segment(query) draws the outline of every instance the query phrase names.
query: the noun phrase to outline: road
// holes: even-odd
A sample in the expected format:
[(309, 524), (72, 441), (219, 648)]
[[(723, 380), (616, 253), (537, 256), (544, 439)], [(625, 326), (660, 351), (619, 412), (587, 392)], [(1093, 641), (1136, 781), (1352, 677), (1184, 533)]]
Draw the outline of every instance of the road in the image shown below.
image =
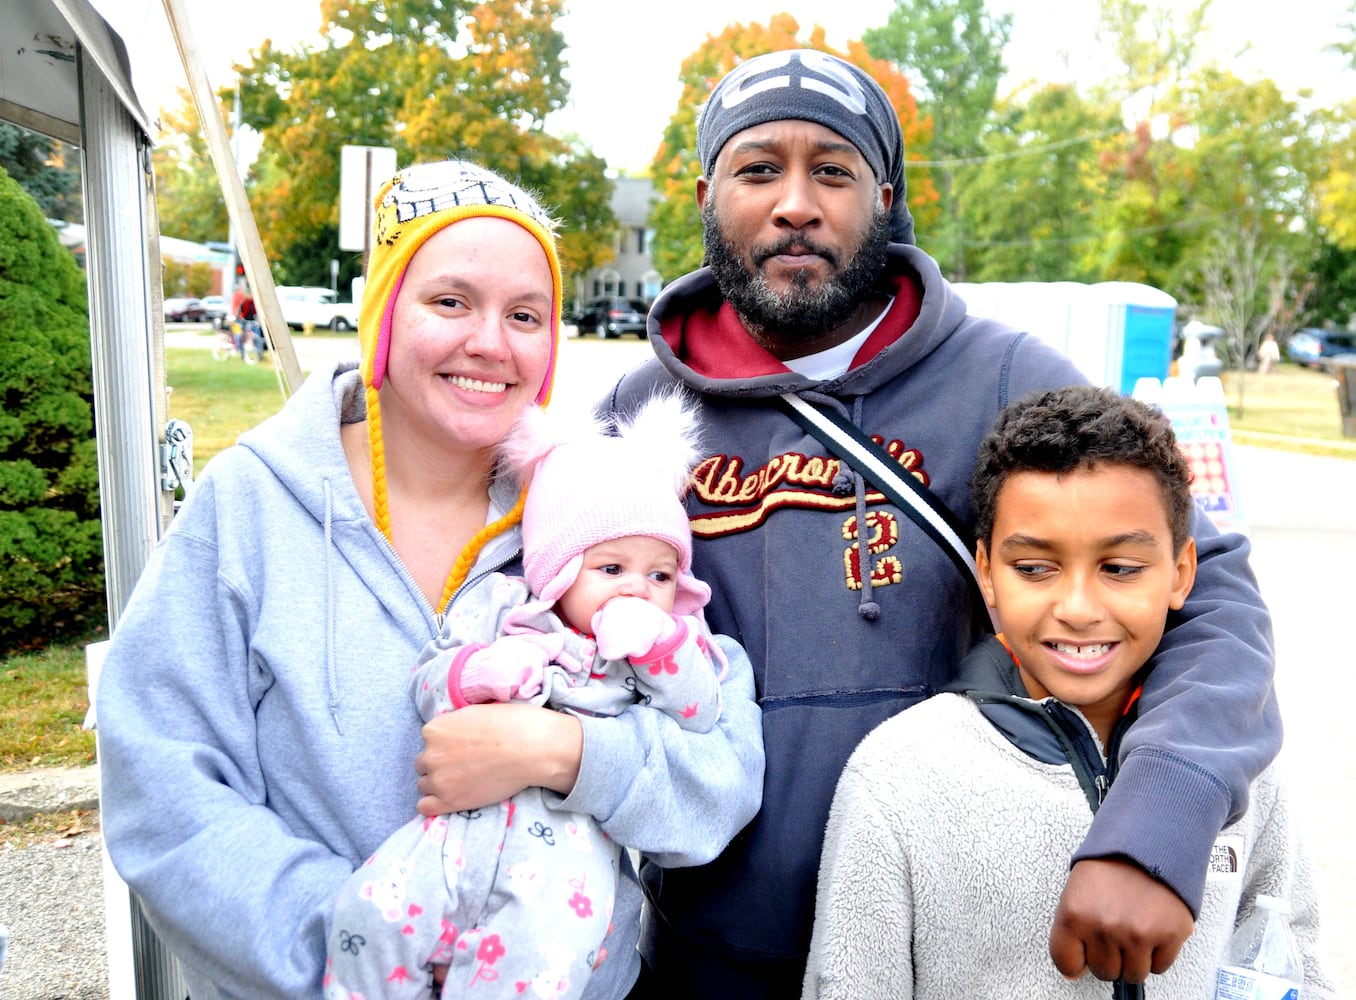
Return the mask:
[(1270, 449), (1235, 447), (1237, 494), (1253, 549), (1252, 563), (1272, 615), (1277, 650), (1276, 685), (1286, 729), (1281, 760), (1301, 820), (1299, 828), (1319, 876), (1325, 950), (1336, 982), (1350, 988), (1356, 981), (1356, 872), (1348, 861), (1352, 804), (1356, 799), (1356, 761), (1338, 741), (1350, 719), (1352, 703), (1344, 697), (1343, 685), (1353, 680), (1356, 657), (1338, 627), (1353, 610), (1352, 568), (1356, 563), (1356, 460), (1318, 457)]
[[(1338, 627), (1353, 610), (1352, 568), (1356, 566), (1356, 461), (1234, 445), (1235, 498), (1253, 546), (1253, 564), (1273, 618), (1277, 652), (1276, 683), (1287, 733), (1281, 760), (1290, 781), (1308, 851), (1319, 873), (1326, 951), (1337, 982), (1356, 985), (1356, 890), (1356, 868), (1347, 863), (1351, 803), (1356, 802), (1356, 758), (1340, 750), (1337, 739), (1356, 700), (1347, 698), (1341, 684), (1356, 679), (1356, 656)], [(591, 406), (623, 373), (651, 356), (646, 342), (630, 338), (602, 342), (593, 337), (567, 336), (562, 343), (552, 405), (570, 408)], [(356, 356), (356, 337), (313, 335), (293, 338), (303, 372), (333, 356)], [(179, 342), (182, 334), (167, 334), (167, 343)]]

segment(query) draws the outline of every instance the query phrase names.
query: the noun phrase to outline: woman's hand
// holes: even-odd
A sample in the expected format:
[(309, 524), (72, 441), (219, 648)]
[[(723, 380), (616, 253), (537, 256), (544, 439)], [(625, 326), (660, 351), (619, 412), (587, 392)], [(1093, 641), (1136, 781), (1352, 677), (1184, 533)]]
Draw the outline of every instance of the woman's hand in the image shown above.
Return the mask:
[(415, 757), (420, 814), (437, 815), (479, 808), (502, 801), (528, 787), (544, 787), (568, 796), (577, 779), (583, 748), (583, 731), (578, 719), (566, 713), (523, 704), (476, 704), (438, 716), (423, 726), (424, 750)]

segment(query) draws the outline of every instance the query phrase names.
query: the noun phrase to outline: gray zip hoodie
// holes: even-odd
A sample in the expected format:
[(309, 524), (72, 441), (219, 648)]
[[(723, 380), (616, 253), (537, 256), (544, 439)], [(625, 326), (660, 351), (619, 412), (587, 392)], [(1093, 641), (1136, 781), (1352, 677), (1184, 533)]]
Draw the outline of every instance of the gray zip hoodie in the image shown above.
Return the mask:
[[(356, 367), (345, 365), (313, 375), (282, 410), (211, 461), (157, 548), (116, 628), (97, 696), (104, 836), (117, 870), (142, 900), (152, 924), (181, 961), (193, 1000), (319, 997), (331, 900), (348, 875), (416, 811), (414, 757), (421, 748), (421, 719), (407, 691), (411, 667), (437, 629), (434, 610), (367, 515), (348, 471), (339, 436), (339, 424), (363, 419), (363, 393)], [(617, 719), (584, 719), (584, 752), (577, 784), (562, 808), (592, 814), (617, 841), (649, 850), (662, 865), (698, 864), (713, 858), (758, 809), (762, 775), (761, 734), (748, 663), (731, 644), (721, 723), (709, 734), (685, 735), (657, 712), (629, 710)], [(619, 889), (612, 956), (590, 983), (589, 997), (621, 996), (633, 978), (640, 895), (628, 866)], [(489, 541), (453, 603), (519, 556), (514, 530)], [(517, 487), (497, 481), (491, 488), (491, 520), (512, 506)]]

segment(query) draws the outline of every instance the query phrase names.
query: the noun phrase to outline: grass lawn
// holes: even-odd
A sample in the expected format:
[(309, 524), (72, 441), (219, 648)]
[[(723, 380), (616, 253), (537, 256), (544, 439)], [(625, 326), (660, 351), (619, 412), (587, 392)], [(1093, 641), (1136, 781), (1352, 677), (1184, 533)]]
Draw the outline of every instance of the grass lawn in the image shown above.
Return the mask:
[[(95, 760), (94, 733), (81, 728), (88, 706), (83, 648), (90, 637), (35, 653), (22, 653), (0, 660), (0, 771), (36, 767), (90, 764)], [(211, 456), (232, 443), (244, 431), (278, 410), (283, 402), (272, 366), (268, 361), (253, 366), (214, 360), (211, 351), (191, 347), (166, 350), (167, 380), (173, 388), (169, 398), (169, 416), (187, 420), (193, 428), (195, 476)]]
[(0, 667), (0, 770), (13, 770), (39, 766), (80, 765), (92, 763), (95, 759), (94, 734), (81, 728), (88, 706), (82, 643), (50, 647), (45, 651), (17, 655), (4, 660)]
[(235, 441), (240, 434), (279, 410), (284, 402), (271, 361), (267, 359), (256, 365), (244, 365), (235, 360), (215, 361), (210, 350), (195, 348), (166, 348), (166, 378), (172, 388), (168, 406), (169, 417), (187, 421), (194, 430), (194, 475), (198, 475), (209, 458)]
[(1236, 443), (1356, 459), (1356, 438), (1343, 438), (1335, 377), (1331, 374), (1285, 363), (1266, 376), (1249, 373), (1242, 379), (1242, 410), (1239, 409), (1239, 377), (1237, 373), (1226, 373), (1223, 379), (1233, 439)]
[[(93, 734), (80, 729), (87, 707), (82, 642), (0, 660), (0, 769), (9, 770), (37, 766), (90, 763), (94, 758)], [(1356, 439), (1343, 438), (1333, 375), (1284, 364), (1270, 375), (1247, 374), (1243, 383), (1243, 410), (1239, 411), (1237, 375), (1225, 375), (1224, 384), (1235, 442), (1332, 455), (1356, 460)], [(173, 387), (168, 413), (191, 422), (195, 435), (195, 475), (212, 455), (233, 442), (242, 432), (281, 408), (282, 398), (270, 362), (247, 366), (234, 362), (216, 362), (208, 350), (183, 348), (166, 350), (167, 379)]]

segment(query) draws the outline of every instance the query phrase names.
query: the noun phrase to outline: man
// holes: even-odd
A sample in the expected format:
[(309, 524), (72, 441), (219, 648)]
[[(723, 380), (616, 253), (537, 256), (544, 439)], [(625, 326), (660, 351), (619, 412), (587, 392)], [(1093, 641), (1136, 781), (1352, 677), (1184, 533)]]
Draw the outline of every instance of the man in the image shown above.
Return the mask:
[[(1004, 404), (1036, 389), (1087, 381), (1067, 359), (1034, 338), (989, 320), (973, 319), (930, 257), (915, 247), (906, 203), (899, 121), (880, 87), (859, 69), (826, 54), (804, 50), (769, 54), (745, 62), (718, 83), (699, 119), (697, 146), (704, 173), (695, 189), (704, 224), (707, 266), (667, 286), (649, 314), (649, 336), (657, 358), (623, 379), (608, 404), (627, 412), (657, 384), (681, 383), (702, 396), (703, 452), (690, 501), (697, 573), (713, 587), (708, 622), (743, 643), (753, 661), (764, 723), (767, 762), (762, 812), (714, 863), (693, 869), (646, 868), (645, 973), (633, 996), (790, 997), (799, 994), (811, 929), (817, 862), (835, 782), (848, 755), (872, 727), (945, 686), (977, 633), (965, 581), (945, 552), (791, 419), (778, 400), (784, 392), (841, 413), (879, 442), (969, 526), (973, 521), (967, 484), (980, 439)], [(1201, 899), (1211, 844), (1225, 822), (1245, 809), (1248, 783), (1274, 755), (1280, 742), (1268, 617), (1247, 562), (1247, 540), (1219, 535), (1199, 513), (1192, 524), (1202, 552), (1197, 590), (1172, 622), (1144, 691), (1142, 715), (1127, 735), (1120, 775), (1076, 857), (1050, 937), (1051, 956), (1061, 972), (1136, 981), (1171, 964)], [(1094, 659), (1101, 650), (1066, 650)]]

